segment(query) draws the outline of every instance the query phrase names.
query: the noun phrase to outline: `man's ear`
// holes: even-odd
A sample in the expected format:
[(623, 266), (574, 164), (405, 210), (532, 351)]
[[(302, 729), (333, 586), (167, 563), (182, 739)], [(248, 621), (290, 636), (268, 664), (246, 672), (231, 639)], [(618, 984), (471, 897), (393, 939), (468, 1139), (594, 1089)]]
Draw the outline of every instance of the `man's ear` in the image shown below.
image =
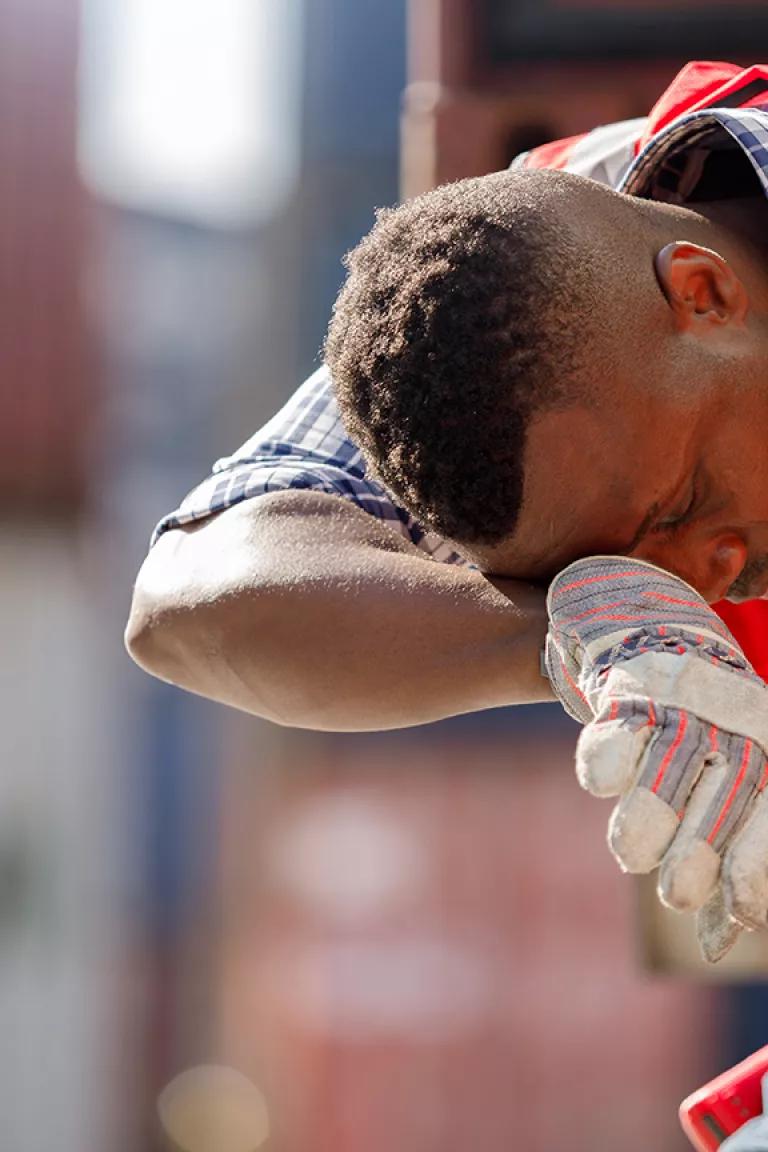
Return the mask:
[(697, 331), (701, 334), (731, 324), (742, 325), (748, 310), (749, 300), (744, 286), (731, 265), (714, 250), (689, 242), (678, 241), (667, 244), (656, 254), (654, 262), (657, 279), (664, 295), (674, 315), (677, 328), (681, 331)]

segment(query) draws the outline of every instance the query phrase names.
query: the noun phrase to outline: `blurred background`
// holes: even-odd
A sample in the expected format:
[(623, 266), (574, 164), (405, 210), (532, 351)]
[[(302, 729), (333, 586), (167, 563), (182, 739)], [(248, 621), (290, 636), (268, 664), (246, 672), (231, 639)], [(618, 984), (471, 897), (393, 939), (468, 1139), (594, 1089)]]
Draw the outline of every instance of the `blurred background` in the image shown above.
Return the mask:
[(132, 587), (154, 525), (222, 457), (248, 437), (313, 368), (342, 271), (340, 257), (372, 225), (374, 208), (446, 180), (501, 168), (520, 150), (614, 120), (644, 115), (686, 59), (721, 58), (748, 63), (768, 55), (768, 22), (764, 5), (656, 0), (129, 0), (0, 0), (0, 614), (4, 651), (0, 719), (0, 1147), (11, 1152), (150, 1152), (163, 1147), (156, 1120), (156, 1096), (176, 1073), (203, 1062), (234, 1066), (258, 1085), (269, 1107), (274, 1152), (508, 1152), (508, 1148), (682, 1152), (675, 1111), (682, 1095), (768, 1039), (765, 943), (748, 940), (714, 982), (697, 964), (687, 922), (659, 914), (652, 891), (620, 876), (603, 843), (608, 808), (582, 795), (571, 774), (575, 727), (554, 707), (508, 709), (399, 733), (337, 736), (282, 729), (151, 680), (131, 663), (121, 643)]

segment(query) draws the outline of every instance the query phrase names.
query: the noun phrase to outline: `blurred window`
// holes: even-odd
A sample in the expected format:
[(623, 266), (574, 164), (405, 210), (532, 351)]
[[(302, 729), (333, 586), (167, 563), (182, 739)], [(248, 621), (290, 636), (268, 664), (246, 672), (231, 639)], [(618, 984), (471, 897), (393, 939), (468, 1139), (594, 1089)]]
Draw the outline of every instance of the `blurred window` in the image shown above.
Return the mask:
[(79, 154), (82, 176), (94, 192), (123, 206), (215, 226), (250, 226), (259, 223), (284, 202), (297, 180), (300, 150), (301, 0), (129, 0), (82, 0)]

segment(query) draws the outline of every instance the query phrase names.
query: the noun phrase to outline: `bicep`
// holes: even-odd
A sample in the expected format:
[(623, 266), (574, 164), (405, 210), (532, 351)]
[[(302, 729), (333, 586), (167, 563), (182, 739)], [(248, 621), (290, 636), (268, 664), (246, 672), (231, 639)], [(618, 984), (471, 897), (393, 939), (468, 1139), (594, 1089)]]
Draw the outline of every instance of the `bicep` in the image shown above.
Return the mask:
[(245, 500), (163, 532), (150, 550), (137, 576), (134, 600), (141, 599), (145, 610), (174, 612), (196, 604), (225, 596), (250, 586), (252, 592), (307, 581), (349, 562), (354, 552), (360, 549), (410, 554), (431, 564), (430, 558), (385, 520), (379, 519), (343, 497), (316, 490), (294, 490), (287, 489)]

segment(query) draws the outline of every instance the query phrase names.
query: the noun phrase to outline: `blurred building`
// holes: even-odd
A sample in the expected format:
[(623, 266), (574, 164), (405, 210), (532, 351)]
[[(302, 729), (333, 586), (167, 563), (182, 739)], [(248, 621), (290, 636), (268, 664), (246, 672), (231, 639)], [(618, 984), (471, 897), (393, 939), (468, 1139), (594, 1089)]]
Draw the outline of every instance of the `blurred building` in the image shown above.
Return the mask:
[[(633, 1149), (682, 1149), (674, 1112), (680, 1096), (759, 1036), (762, 1007), (751, 990), (729, 999), (709, 988), (651, 976), (643, 969), (642, 894), (617, 873), (602, 843), (607, 811), (577, 791), (571, 772), (574, 727), (555, 709), (513, 709), (377, 737), (288, 732), (156, 683), (131, 665), (121, 643), (132, 583), (155, 523), (223, 456), (244, 440), (313, 367), (342, 272), (340, 257), (372, 224), (374, 207), (397, 200), (402, 97), (404, 190), (501, 167), (520, 149), (618, 117), (642, 115), (686, 57), (745, 54), (764, 32), (759, 5), (411, 0), (407, 48), (405, 0), (204, 0), (134, 0), (0, 0), (0, 325), (2, 572), (0, 614), (6, 639), (0, 791), (0, 1147), (19, 1152), (160, 1149), (154, 1106), (160, 1087), (184, 1066), (213, 1061), (241, 1068), (265, 1090), (279, 1152), (485, 1149), (592, 1149), (598, 1140)], [(727, 1011), (735, 1040), (725, 1049)]]

